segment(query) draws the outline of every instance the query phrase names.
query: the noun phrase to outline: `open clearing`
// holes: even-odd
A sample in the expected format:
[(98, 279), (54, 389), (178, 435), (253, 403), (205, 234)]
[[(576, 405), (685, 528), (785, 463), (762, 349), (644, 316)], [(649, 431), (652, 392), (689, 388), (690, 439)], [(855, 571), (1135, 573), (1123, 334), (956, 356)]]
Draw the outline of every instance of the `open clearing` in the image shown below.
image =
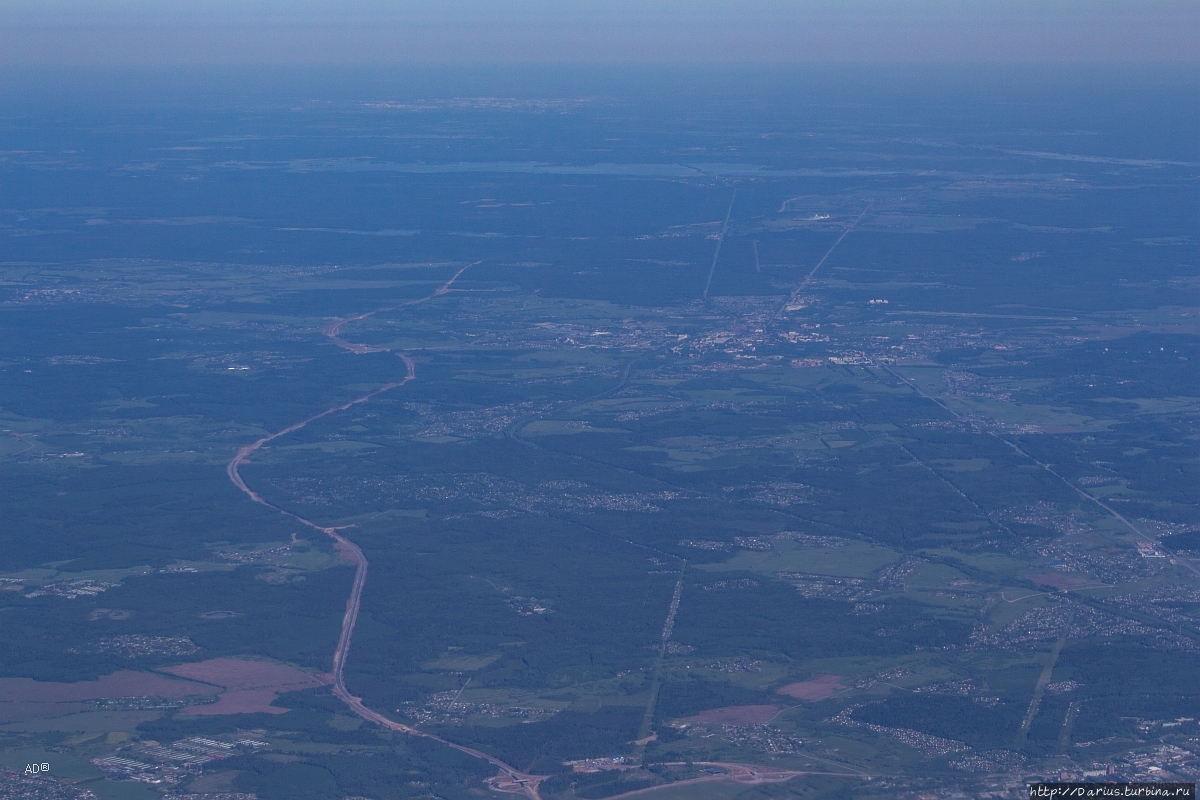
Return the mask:
[(265, 661), (257, 661), (229, 658), (222, 658), (164, 668), (166, 672), (224, 688), (215, 704), (186, 708), (181, 714), (212, 715), (261, 712), (276, 714), (286, 713), (287, 709), (271, 706), (271, 702), (281, 693), (326, 685), (330, 682), (327, 675), (308, 673), (286, 665)]
[(748, 725), (766, 723), (775, 717), (782, 708), (776, 705), (746, 705), (725, 707), (704, 711), (694, 716), (686, 718), (682, 721), (695, 724)]
[(1042, 586), (1049, 586), (1058, 589), (1068, 589), (1084, 585), (1089, 582), (1077, 577), (1059, 574), (1037, 574), (1028, 576), (1030, 581)]
[(212, 695), (218, 693), (214, 687), (146, 672), (120, 671), (95, 680), (69, 683), (41, 682), (26, 678), (0, 678), (0, 723), (5, 723), (47, 717), (55, 717), (85, 710), (87, 700), (139, 697), (173, 698), (200, 695)]
[(825, 674), (817, 676), (809, 680), (786, 685), (777, 690), (777, 693), (789, 696), (799, 700), (814, 701), (828, 698), (838, 690), (844, 688), (841, 684), (841, 676)]

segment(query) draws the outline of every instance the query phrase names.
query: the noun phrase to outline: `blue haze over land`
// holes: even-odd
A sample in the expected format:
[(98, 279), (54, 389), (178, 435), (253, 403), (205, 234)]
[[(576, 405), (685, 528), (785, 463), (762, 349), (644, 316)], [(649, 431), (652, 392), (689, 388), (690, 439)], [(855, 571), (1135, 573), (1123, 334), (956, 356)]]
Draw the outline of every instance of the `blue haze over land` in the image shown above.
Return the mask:
[[(145, 781), (179, 792), (253, 792), (262, 800), (478, 796), (486, 781), (533, 780), (545, 798), (595, 797), (703, 778), (720, 797), (881, 798), (955, 789), (1019, 792), (1030, 777), (1102, 771), (1127, 778), (1199, 776), (1200, 522), (1198, 442), (1200, 82), (1183, 47), (1191, 11), (1129, 6), (1067, 35), (1083, 5), (1050, 5), (1065, 52), (921, 49), (888, 34), (889, 63), (745, 63), (805, 60), (746, 33), (722, 57), (744, 63), (642, 64), (627, 42), (581, 35), (591, 64), (563, 65), (559, 30), (604, 18), (620, 29), (625, 9), (568, 13), (521, 5), (515, 22), (548, 11), (543, 33), (522, 50), (506, 30), (471, 39), (490, 17), (402, 6), (441, 31), (455, 56), (389, 54), (364, 21), (410, 19), (374, 5), (345, 24), (367, 38), (357, 66), (346, 35), (310, 58), (330, 8), (301, 5), (293, 30), (277, 24), (292, 6), (128, 7), (106, 52), (98, 5), (60, 3), (46, 13), (29, 4), (4, 29), (53, 38), (60, 50), (17, 49), (0, 72), (0, 605), (0, 765), (51, 762), (54, 791), (157, 800)], [(911, 17), (926, 33), (948, 7), (957, 25), (1000, 17), (999, 41), (1033, 24), (1003, 7), (925, 3)], [(304, 676), (239, 695), (228, 662), (292, 669)], [(182, 666), (219, 677), (165, 699), (136, 683)], [(836, 38), (882, 4), (815, 6)], [(1089, 65), (1061, 64), (1110, 39), (1115, 18), (1140, 35)], [(714, 2), (689, 23), (693, 43), (717, 32), (731, 7)], [(134, 687), (101, 698), (79, 694), (113, 672)], [(643, 41), (679, 48), (664, 10)], [(751, 789), (726, 778), (770, 769), (779, 781)], [(470, 41), (492, 60), (535, 63), (467, 65)], [(743, 34), (781, 5), (733, 19)], [(860, 36), (848, 62), (879, 60)]]

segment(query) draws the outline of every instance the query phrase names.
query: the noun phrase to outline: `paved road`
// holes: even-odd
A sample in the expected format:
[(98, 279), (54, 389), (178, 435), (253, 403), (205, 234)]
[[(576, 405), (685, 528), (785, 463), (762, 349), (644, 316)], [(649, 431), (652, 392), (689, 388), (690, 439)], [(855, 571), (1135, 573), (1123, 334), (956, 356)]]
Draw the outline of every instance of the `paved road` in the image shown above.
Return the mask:
[[(351, 694), (345, 684), (344, 670), (358, 616), (369, 563), (360, 547), (340, 533), (343, 528), (323, 526), (269, 502), (248, 486), (239, 471), (251, 455), (269, 442), (292, 433), (321, 418), (353, 407), (383, 393), (404, 385), (416, 377), (416, 363), (406, 355), (396, 354), (406, 365), (406, 375), (403, 380), (386, 384), (379, 389), (342, 404), (336, 405), (239, 449), (227, 465), (226, 472), (232, 483), (253, 501), (278, 512), (333, 539), (339, 555), (355, 564), (355, 574), (333, 660), (333, 692), (348, 708), (361, 718), (390, 730), (433, 740), (471, 756), (485, 760), (498, 768), (498, 774), (487, 781), (494, 791), (524, 795), (532, 800), (542, 800), (537, 786), (545, 777), (522, 773), (504, 762), (484, 752), (450, 742), (391, 719), (366, 707), (361, 699)], [(398, 305), (335, 320), (321, 332), (340, 347), (356, 354), (387, 352), (386, 348), (358, 344), (340, 339), (342, 325), (401, 307)], [(460, 270), (430, 296), (402, 304), (411, 305), (448, 293), (456, 280), (470, 265)]]
[[(332, 538), (340, 555), (355, 564), (356, 570), (333, 660), (333, 692), (356, 716), (389, 730), (430, 739), (468, 755), (482, 759), (497, 767), (498, 773), (487, 781), (490, 788), (498, 792), (523, 795), (531, 800), (542, 800), (538, 786), (546, 777), (524, 773), (482, 751), (454, 743), (391, 719), (365, 706), (360, 698), (353, 696), (345, 684), (344, 670), (360, 608), (369, 563), (360, 547), (340, 533), (343, 528), (323, 526), (269, 502), (248, 486), (240, 474), (240, 468), (252, 454), (271, 441), (294, 432), (319, 419), (365, 402), (378, 395), (404, 385), (416, 377), (415, 363), (408, 356), (397, 354), (406, 365), (406, 375), (403, 380), (387, 384), (379, 389), (347, 402), (330, 408), (240, 448), (228, 464), (226, 471), (232, 483), (252, 500)], [(857, 776), (850, 773), (821, 773), (775, 770), (738, 764), (713, 762), (710, 766), (722, 768), (727, 773), (668, 785), (724, 780), (750, 784), (782, 782), (801, 775), (814, 774)], [(355, 354), (386, 352), (386, 348), (362, 345), (340, 339), (342, 325), (401, 307), (394, 306), (333, 321), (321, 332), (339, 346)], [(402, 305), (410, 305), (446, 294), (456, 279), (465, 271), (466, 266), (431, 295)], [(648, 789), (629, 794), (641, 794), (654, 790)], [(622, 379), (627, 379), (628, 365)]]
[[(1065, 478), (1049, 464), (1042, 462), (1012, 441), (994, 432), (989, 432), (989, 435), (1006, 445), (1019, 455), (1027, 459), (1057, 479), (1083, 498), (1106, 512), (1121, 523), (1136, 536), (1140, 543), (1154, 547), (1158, 545), (1138, 527), (1104, 501)], [(934, 403), (950, 414), (957, 420), (962, 420), (961, 416), (941, 400), (926, 393), (918, 387), (916, 383), (904, 377), (886, 365), (881, 365), (884, 370), (910, 387), (916, 394)], [(1178, 563), (1200, 577), (1200, 569), (1184, 558), (1177, 558)]]
[(867, 207), (849, 224), (835, 242), (796, 288), (766, 323), (766, 327), (770, 327), (787, 309), (788, 305), (794, 302), (803, 291), (808, 287), (816, 273), (838, 246), (857, 225), (871, 208), (874, 203), (869, 203)]
[[(712, 262), (702, 294), (702, 298), (707, 300), (709, 296), (709, 292), (722, 245), (728, 229), (731, 214), (734, 203), (736, 199), (737, 190), (735, 188), (721, 230), (719, 234)], [(755, 245), (756, 261), (757, 264), (757, 245)]]

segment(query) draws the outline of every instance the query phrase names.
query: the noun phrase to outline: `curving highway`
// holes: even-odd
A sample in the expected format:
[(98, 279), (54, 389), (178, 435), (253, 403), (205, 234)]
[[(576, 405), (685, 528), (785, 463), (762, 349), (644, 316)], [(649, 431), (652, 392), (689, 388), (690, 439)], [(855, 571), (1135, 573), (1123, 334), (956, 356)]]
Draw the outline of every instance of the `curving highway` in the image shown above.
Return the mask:
[[(227, 464), (226, 472), (233, 485), (253, 501), (333, 539), (338, 554), (355, 565), (355, 573), (333, 659), (332, 691), (356, 716), (386, 729), (435, 741), (460, 752), (486, 761), (497, 768), (497, 774), (486, 781), (490, 789), (497, 792), (522, 795), (532, 800), (542, 800), (538, 786), (547, 777), (524, 773), (497, 758), (479, 750), (454, 743), (391, 719), (365, 706), (361, 699), (352, 695), (345, 684), (344, 670), (359, 612), (368, 569), (368, 560), (360, 547), (340, 533), (342, 528), (324, 526), (269, 502), (248, 486), (240, 471), (251, 455), (270, 442), (299, 430), (315, 421), (365, 402), (379, 395), (405, 385), (416, 377), (416, 363), (406, 355), (396, 354), (406, 365), (406, 375), (402, 380), (386, 384), (377, 390), (332, 407), (240, 448)], [(803, 774), (822, 774), (837, 775), (846, 773), (809, 773), (767, 769), (737, 764), (713, 764), (727, 773), (633, 792), (620, 797), (649, 794), (658, 789), (685, 784), (723, 780), (751, 784), (782, 782)], [(388, 348), (348, 342), (340, 338), (341, 326), (404, 306), (416, 304), (447, 294), (458, 277), (473, 263), (461, 269), (433, 293), (423, 298), (333, 321), (322, 330), (323, 335), (340, 347), (355, 354), (389, 352)], [(631, 362), (622, 374), (622, 384), (626, 380)], [(671, 611), (673, 617), (679, 587)]]
[[(487, 781), (489, 787), (498, 792), (524, 795), (532, 800), (542, 800), (537, 786), (545, 777), (522, 773), (504, 762), (482, 751), (456, 744), (395, 721), (366, 707), (361, 699), (352, 695), (345, 685), (344, 669), (359, 611), (369, 563), (360, 547), (340, 533), (341, 528), (323, 526), (269, 502), (248, 486), (240, 471), (251, 455), (269, 442), (297, 431), (315, 421), (365, 402), (379, 395), (404, 385), (416, 377), (416, 363), (406, 355), (396, 354), (406, 365), (406, 377), (345, 403), (336, 405), (240, 448), (227, 465), (226, 472), (231, 482), (254, 502), (278, 512), (333, 539), (339, 555), (355, 564), (355, 574), (333, 659), (332, 688), (335, 695), (357, 716), (387, 729), (434, 740), (463, 753), (485, 760), (498, 768), (498, 774)], [(449, 293), (454, 282), (473, 264), (467, 264), (428, 297), (348, 317), (335, 319), (321, 332), (338, 346), (355, 354), (388, 352), (387, 348), (349, 342), (340, 338), (341, 326), (407, 305), (412, 305)]]

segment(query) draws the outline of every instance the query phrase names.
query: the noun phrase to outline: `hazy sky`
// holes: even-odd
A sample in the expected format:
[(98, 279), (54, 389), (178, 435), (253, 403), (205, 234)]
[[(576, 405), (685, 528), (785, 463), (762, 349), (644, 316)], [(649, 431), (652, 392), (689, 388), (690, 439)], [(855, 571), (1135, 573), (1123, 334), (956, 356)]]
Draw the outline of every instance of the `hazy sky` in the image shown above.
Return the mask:
[(641, 0), (138, 0), (0, 0), (0, 64), (464, 63), (495, 62), (881, 62), (1112, 63), (1175, 62), (1193, 69), (1200, 58), (1200, 0)]

